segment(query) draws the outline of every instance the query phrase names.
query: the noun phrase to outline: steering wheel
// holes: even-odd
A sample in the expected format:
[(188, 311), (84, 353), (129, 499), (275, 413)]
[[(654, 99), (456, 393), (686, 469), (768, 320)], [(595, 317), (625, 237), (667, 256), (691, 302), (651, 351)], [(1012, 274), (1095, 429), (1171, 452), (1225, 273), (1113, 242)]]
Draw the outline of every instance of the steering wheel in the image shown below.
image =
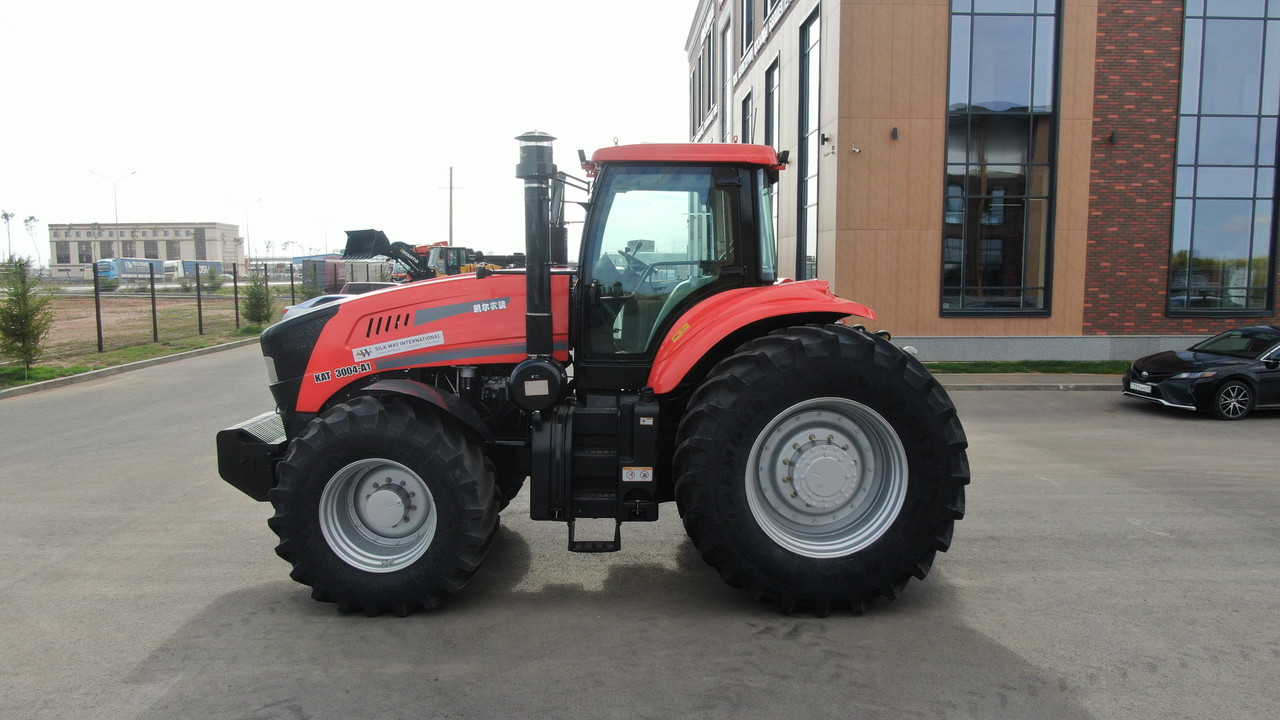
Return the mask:
[(628, 246), (618, 251), (631, 271), (642, 277), (648, 274), (652, 269), (651, 265), (641, 260), (634, 254), (644, 241), (640, 240), (628, 242)]

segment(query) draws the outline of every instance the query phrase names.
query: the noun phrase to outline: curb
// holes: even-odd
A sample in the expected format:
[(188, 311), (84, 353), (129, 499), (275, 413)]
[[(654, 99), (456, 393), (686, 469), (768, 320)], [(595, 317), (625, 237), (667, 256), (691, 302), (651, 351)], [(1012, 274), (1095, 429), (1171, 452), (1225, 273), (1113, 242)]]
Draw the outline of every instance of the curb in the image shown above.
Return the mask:
[(1032, 383), (1022, 382), (1000, 383), (972, 383), (954, 382), (943, 379), (939, 381), (948, 392), (971, 391), (1106, 391), (1119, 392), (1121, 388), (1118, 382), (1102, 383)]
[(86, 372), (6, 389), (0, 391), (0, 400), (79, 383), (158, 365), (222, 351), (256, 343), (260, 340), (257, 336), (227, 343), (189, 351)]

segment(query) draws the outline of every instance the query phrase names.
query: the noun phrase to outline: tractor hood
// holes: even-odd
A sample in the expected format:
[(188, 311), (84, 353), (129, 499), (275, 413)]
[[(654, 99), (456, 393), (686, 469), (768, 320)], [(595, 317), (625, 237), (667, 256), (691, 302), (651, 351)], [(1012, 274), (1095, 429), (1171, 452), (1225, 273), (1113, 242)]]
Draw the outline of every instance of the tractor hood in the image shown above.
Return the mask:
[[(523, 272), (504, 272), (478, 277), (474, 274), (454, 276), (377, 291), (340, 302), (311, 347), (294, 350), (311, 353), (302, 377), (295, 409), (304, 412), (317, 412), (337, 390), (375, 375), (412, 367), (512, 364), (525, 360), (526, 314), (526, 279)], [(568, 313), (570, 273), (554, 273), (552, 287), (554, 314), (553, 340), (555, 358), (568, 361)]]

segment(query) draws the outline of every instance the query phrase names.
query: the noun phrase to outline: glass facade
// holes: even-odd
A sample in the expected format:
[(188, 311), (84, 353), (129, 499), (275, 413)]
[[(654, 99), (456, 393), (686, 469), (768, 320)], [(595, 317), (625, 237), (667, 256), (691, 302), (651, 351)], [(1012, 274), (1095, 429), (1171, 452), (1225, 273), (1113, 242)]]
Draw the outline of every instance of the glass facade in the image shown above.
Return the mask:
[(801, 27), (799, 83), (800, 88), (798, 126), (800, 131), (797, 163), (799, 178), (797, 229), (796, 280), (817, 278), (818, 184), (820, 134), (819, 129), (820, 45), (820, 9), (816, 11)]
[(1260, 314), (1274, 307), (1276, 216), (1277, 121), (1280, 114), (1280, 2), (1260, 0), (1191, 0), (1186, 5), (1174, 213), (1170, 267), (1168, 311), (1172, 315)]
[(944, 200), (942, 315), (1047, 314), (1049, 309), (1051, 229), (1056, 137), (1055, 97), (1058, 62), (1058, 3), (1044, 0), (953, 0), (952, 12), (946, 180)]

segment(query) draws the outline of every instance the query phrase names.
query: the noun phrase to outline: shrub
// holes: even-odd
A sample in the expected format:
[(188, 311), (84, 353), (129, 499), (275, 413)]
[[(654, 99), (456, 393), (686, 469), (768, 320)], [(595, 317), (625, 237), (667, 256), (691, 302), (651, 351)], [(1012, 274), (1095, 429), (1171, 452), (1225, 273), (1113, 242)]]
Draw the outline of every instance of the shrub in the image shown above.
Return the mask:
[(53, 312), (48, 298), (39, 294), (30, 277), (30, 260), (11, 257), (3, 265), (8, 287), (0, 304), (0, 354), (22, 362), (26, 372), (39, 359), (53, 321)]
[(273, 299), (266, 274), (259, 274), (252, 278), (245, 292), (245, 298), (241, 310), (241, 314), (245, 320), (254, 325), (262, 326), (269, 323), (273, 314)]

